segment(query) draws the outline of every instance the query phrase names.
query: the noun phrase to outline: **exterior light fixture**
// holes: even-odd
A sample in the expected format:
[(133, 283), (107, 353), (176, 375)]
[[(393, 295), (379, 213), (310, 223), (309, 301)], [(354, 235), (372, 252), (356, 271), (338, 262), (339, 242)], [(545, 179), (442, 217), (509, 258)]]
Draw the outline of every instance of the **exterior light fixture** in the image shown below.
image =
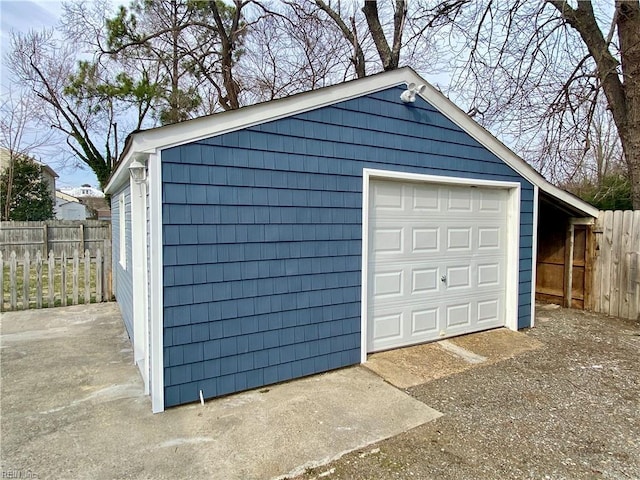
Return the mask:
[(417, 85), (417, 87), (415, 83), (409, 83), (407, 89), (401, 94), (400, 99), (405, 103), (414, 103), (416, 98), (416, 94), (422, 93), (426, 87), (424, 84)]
[(129, 167), (129, 171), (132, 179), (135, 183), (139, 185), (143, 183), (146, 179), (146, 161), (141, 161), (139, 157), (136, 157), (132, 162)]

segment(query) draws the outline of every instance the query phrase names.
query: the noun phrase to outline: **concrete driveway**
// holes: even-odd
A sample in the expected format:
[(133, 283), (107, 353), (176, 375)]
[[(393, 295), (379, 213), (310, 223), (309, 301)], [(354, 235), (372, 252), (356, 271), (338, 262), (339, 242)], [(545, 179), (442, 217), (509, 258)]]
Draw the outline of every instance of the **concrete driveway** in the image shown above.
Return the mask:
[(640, 478), (640, 323), (567, 309), (539, 309), (536, 328), (517, 334), (498, 330), (450, 340), (446, 345), (431, 344), (370, 356), (369, 367), (387, 378), (388, 383), (364, 367), (355, 367), (207, 402), (175, 408), (154, 416), (135, 367), (131, 363), (131, 350), (115, 303), (5, 314), (1, 320), (1, 466), (3, 478), (268, 478), (297, 475), (310, 479), (540, 479)]
[(188, 478), (267, 478), (297, 475), (314, 466), (325, 464), (345, 453), (393, 436), (437, 418), (440, 414), (362, 367), (354, 367), (207, 402), (174, 408), (153, 416), (149, 398), (142, 395), (143, 386), (136, 367), (131, 363), (132, 351), (115, 303), (4, 313), (1, 322), (1, 365), (2, 382), (1, 415), (2, 438), (0, 451), (2, 478), (79, 478), (96, 479), (129, 478), (175, 479)]

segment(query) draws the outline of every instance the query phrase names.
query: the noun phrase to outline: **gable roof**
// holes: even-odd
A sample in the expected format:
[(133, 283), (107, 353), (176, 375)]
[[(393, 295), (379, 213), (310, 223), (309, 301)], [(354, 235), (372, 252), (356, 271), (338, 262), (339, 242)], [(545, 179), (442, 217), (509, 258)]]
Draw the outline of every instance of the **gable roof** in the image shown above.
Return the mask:
[(67, 202), (73, 202), (80, 203), (79, 199), (73, 196), (59, 190), (56, 190), (55, 194), (56, 198), (58, 198)]
[(105, 193), (110, 193), (127, 180), (129, 166), (137, 154), (152, 154), (164, 149), (177, 146), (290, 116), (370, 94), (397, 86), (405, 86), (411, 83), (425, 86), (418, 95), (437, 109), (446, 117), (543, 192), (559, 201), (577, 215), (597, 217), (598, 209), (550, 183), (530, 165), (512, 151), (409, 67), (385, 72), (327, 87), (245, 107), (166, 126), (154, 128), (134, 133), (128, 139), (118, 167), (112, 175), (105, 189)]

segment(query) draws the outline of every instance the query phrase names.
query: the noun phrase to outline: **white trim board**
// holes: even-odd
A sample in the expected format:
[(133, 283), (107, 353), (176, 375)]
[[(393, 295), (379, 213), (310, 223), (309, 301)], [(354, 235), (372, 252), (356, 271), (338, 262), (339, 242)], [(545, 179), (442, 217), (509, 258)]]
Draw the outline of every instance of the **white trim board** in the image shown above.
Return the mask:
[(130, 231), (132, 247), (132, 258), (131, 265), (132, 282), (134, 345), (134, 360), (137, 365), (143, 378), (145, 395), (149, 393), (148, 339), (146, 325), (147, 318), (146, 307), (146, 246), (146, 187), (145, 183), (138, 184), (130, 178), (131, 218), (131, 231)]
[(531, 291), (531, 314), (530, 326), (532, 329), (535, 325), (535, 317), (536, 313), (535, 300), (537, 276), (537, 259), (538, 237), (539, 206), (539, 190), (538, 186), (534, 185), (533, 206), (533, 221), (532, 242)]
[(150, 389), (153, 413), (164, 412), (164, 367), (163, 344), (163, 256), (162, 213), (162, 191), (160, 187), (162, 178), (162, 168), (160, 156), (152, 154), (149, 158), (148, 165), (148, 171), (150, 186), (150, 233), (151, 243), (149, 263), (151, 280), (149, 332), (150, 338)]
[(370, 169), (364, 168), (363, 173), (362, 234), (361, 269), (361, 363), (367, 362), (368, 294), (369, 216), (370, 183), (371, 179), (394, 180), (438, 184), (465, 186), (481, 186), (505, 189), (509, 191), (507, 214), (507, 242), (505, 306), (505, 326), (516, 332), (518, 325), (519, 260), (520, 216), (520, 193), (521, 185), (517, 182), (508, 182), (408, 173), (393, 171)]
[[(425, 85), (420, 96), (498, 157), (522, 176), (545, 192), (578, 210), (586, 216), (597, 217), (598, 209), (551, 184), (523, 160), (409, 67), (399, 69), (283, 98), (162, 127), (141, 131), (130, 136), (122, 156), (121, 161), (105, 189), (107, 193), (122, 183), (133, 156), (139, 152), (155, 153), (159, 150), (188, 143), (294, 115), (362, 96), (396, 86), (412, 83)], [(407, 108), (411, 108), (411, 104), (407, 104)], [(399, 97), (397, 102), (402, 103)]]

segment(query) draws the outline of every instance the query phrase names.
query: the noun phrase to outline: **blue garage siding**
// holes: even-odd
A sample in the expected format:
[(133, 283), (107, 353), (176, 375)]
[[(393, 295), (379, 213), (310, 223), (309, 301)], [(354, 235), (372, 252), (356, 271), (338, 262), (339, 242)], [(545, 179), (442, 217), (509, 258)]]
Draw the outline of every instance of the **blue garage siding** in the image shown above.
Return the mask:
[[(114, 290), (117, 301), (121, 311), (127, 332), (132, 342), (134, 338), (133, 327), (133, 297), (132, 274), (132, 247), (131, 224), (131, 201), (129, 184), (125, 188), (113, 194), (111, 198), (112, 224), (112, 270), (114, 278)], [(120, 217), (123, 213), (125, 216), (125, 245), (124, 245), (126, 256), (125, 268), (121, 265), (120, 260)], [(124, 194), (124, 202), (125, 212), (120, 212), (120, 196)]]
[(424, 101), (407, 106), (399, 102), (400, 88), (393, 88), (372, 95), (162, 151), (163, 193), (165, 400), (166, 407), (197, 400), (199, 389), (208, 398), (356, 363), (360, 360), (360, 322), (362, 211), (362, 168), (371, 168), (439, 175), (522, 182), (519, 327), (530, 325), (531, 241), (533, 213), (533, 186)]

